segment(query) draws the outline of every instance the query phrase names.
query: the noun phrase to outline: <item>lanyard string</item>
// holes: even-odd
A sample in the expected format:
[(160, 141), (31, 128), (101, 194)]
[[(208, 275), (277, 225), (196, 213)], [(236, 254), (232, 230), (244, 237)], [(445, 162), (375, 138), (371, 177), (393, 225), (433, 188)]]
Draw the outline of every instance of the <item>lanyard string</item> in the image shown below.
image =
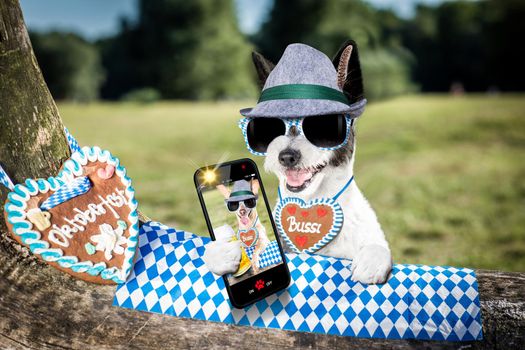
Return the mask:
[[(332, 198), (335, 202), (340, 196), (350, 185), (353, 181), (354, 180), (354, 176), (352, 176), (341, 189), (337, 194), (332, 197)], [(280, 189), (280, 185), (278, 188), (278, 194), (279, 202), (282, 202), (282, 197)]]
[(78, 143), (76, 139), (74, 138), (66, 127), (64, 127), (64, 130), (69, 146), (72, 153), (79, 151), (81, 148)]
[[(254, 227), (256, 226), (258, 221), (259, 221), (259, 216), (257, 215), (256, 219), (253, 224), (248, 230), (253, 229), (255, 229), (256, 231), (258, 230)], [(241, 231), (239, 230), (236, 232), (238, 233)]]
[(0, 183), (11, 191), (15, 190), (14, 189), (14, 185), (12, 181), (5, 171), (0, 164)]
[[(11, 179), (7, 173), (2, 167), (0, 163), (0, 184), (1, 184), (10, 190), (13, 191), (15, 186)], [(64, 127), (64, 130), (69, 146), (72, 153), (76, 152), (80, 150), (80, 146), (76, 140), (70, 133), (66, 127)]]

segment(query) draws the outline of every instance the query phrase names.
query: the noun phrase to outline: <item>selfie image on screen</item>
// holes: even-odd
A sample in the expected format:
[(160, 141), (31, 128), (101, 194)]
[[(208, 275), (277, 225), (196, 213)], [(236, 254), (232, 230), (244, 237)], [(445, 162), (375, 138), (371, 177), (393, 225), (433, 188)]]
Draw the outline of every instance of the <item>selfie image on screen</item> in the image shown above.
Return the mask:
[(212, 187), (208, 187), (202, 192), (216, 240), (239, 240), (241, 245), (241, 261), (237, 271), (227, 276), (230, 286), (269, 269), (283, 262), (265, 203), (263, 197), (259, 198), (259, 182), (253, 173), (240, 180), (223, 182)]

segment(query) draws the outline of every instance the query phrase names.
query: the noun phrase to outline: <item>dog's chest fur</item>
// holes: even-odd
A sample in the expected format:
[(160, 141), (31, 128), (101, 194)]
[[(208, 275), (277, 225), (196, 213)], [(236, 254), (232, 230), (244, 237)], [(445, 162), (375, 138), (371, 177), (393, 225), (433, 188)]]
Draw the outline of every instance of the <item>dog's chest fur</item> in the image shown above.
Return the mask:
[[(355, 255), (355, 247), (354, 242), (356, 238), (351, 234), (358, 229), (362, 229), (362, 224), (359, 219), (363, 214), (361, 214), (363, 206), (368, 204), (354, 181), (350, 185), (339, 197), (337, 201), (343, 210), (344, 218), (343, 227), (337, 236), (328, 244), (315, 253), (329, 256), (352, 259)], [(315, 195), (305, 196), (300, 193), (295, 194), (288, 191), (281, 184), (281, 193), (287, 197), (296, 197), (305, 201), (309, 201), (318, 198), (331, 198), (342, 189), (342, 188), (352, 176), (352, 162), (348, 162), (333, 169), (315, 193)], [(281, 238), (281, 242), (287, 251), (291, 251), (285, 242)]]

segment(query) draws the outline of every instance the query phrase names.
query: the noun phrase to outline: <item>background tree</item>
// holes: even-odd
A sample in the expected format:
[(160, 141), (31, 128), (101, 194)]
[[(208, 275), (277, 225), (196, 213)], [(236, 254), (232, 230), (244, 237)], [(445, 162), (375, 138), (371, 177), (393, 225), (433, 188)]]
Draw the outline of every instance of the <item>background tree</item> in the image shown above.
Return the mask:
[[(489, 90), (516, 91), (525, 89), (525, 71), (521, 67), (525, 57), (525, 48), (514, 41), (525, 33), (525, 2), (520, 0), (448, 1), (436, 6), (419, 5), (413, 18), (403, 19), (390, 10), (378, 10), (362, 0), (288, 0), (274, 2), (272, 10), (259, 32), (249, 38), (258, 50), (276, 62), (289, 42), (302, 42), (318, 48), (331, 56), (345, 39), (352, 38), (359, 43), (367, 96), (371, 99), (392, 96), (420, 89), (425, 92), (446, 92), (457, 82), (468, 91), (485, 91)], [(249, 59), (252, 46), (239, 30), (232, 0), (197, 0), (193, 1), (171, 0), (139, 0), (137, 19), (122, 18), (119, 34), (100, 40), (95, 45), (74, 34), (62, 33), (33, 33), (34, 48), (54, 98), (82, 101), (94, 100), (100, 94), (102, 98), (150, 102), (159, 99), (229, 99), (255, 96), (255, 76)]]
[(54, 98), (62, 100), (70, 100), (83, 102), (95, 100), (99, 97), (99, 91), (104, 78), (99, 51), (94, 45), (86, 41), (76, 34), (59, 32), (41, 33), (34, 32), (30, 35), (35, 53), (41, 66), (44, 77)]
[(123, 25), (122, 33), (115, 38), (102, 43), (105, 64), (108, 70), (108, 80), (102, 92), (105, 96), (116, 97), (132, 88), (143, 87), (153, 87), (159, 90), (163, 98), (210, 99), (230, 98), (251, 96), (255, 93), (250, 64), (250, 46), (238, 29), (232, 0), (198, 0), (194, 1), (172, 0), (140, 0), (139, 5), (139, 19), (135, 26)]
[(525, 48), (521, 45), (517, 45), (515, 40), (525, 33), (525, 2), (512, 0), (491, 0), (472, 2), (464, 1), (446, 2), (436, 7), (419, 6), (413, 19), (407, 21), (402, 31), (403, 45), (412, 52), (417, 60), (412, 77), (421, 87), (423, 91), (448, 91), (452, 83), (459, 82), (469, 91), (485, 91), (490, 88), (505, 91), (522, 91), (525, 87), (525, 72), (522, 68), (522, 63), (525, 59)]
[(467, 90), (474, 91), (487, 89), (487, 78), (484, 72), (486, 68), (484, 43), (482, 35), (483, 25), (481, 18), (482, 9), (479, 3), (461, 1), (445, 3), (436, 8), (422, 6), (418, 6), (415, 18), (407, 23), (404, 35), (404, 43), (414, 54), (418, 61), (413, 72), (414, 80), (418, 81), (423, 91), (448, 91), (453, 83), (461, 83)]
[(505, 91), (521, 91), (525, 90), (525, 69), (522, 68), (525, 61), (525, 45), (519, 44), (525, 33), (525, 1), (517, 0), (491, 0), (482, 5), (484, 9), (483, 13), (484, 29), (482, 44), (485, 50), (487, 62), (484, 72), (490, 85), (495, 88)]
[[(263, 25), (259, 33), (253, 37), (255, 44), (263, 53), (276, 62), (289, 43), (300, 42), (308, 44), (321, 50), (329, 56), (335, 54), (341, 43), (350, 38), (355, 39), (361, 49), (360, 53), (365, 84), (365, 93), (368, 98), (382, 98), (410, 91), (414, 88), (410, 81), (410, 54), (400, 46), (399, 41), (391, 40), (390, 32), (382, 29), (388, 23), (395, 26), (392, 13), (386, 11), (378, 12), (362, 1), (348, 0), (332, 0), (322, 1), (300, 0), (276, 1), (268, 19)], [(383, 21), (390, 15), (390, 22)]]

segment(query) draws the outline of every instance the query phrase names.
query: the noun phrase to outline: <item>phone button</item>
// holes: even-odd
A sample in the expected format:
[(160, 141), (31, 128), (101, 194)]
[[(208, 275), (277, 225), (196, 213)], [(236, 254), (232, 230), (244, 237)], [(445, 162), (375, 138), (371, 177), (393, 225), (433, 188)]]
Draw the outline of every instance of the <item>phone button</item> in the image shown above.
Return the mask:
[(259, 291), (265, 287), (265, 281), (262, 279), (260, 279), (255, 282), (255, 288)]

